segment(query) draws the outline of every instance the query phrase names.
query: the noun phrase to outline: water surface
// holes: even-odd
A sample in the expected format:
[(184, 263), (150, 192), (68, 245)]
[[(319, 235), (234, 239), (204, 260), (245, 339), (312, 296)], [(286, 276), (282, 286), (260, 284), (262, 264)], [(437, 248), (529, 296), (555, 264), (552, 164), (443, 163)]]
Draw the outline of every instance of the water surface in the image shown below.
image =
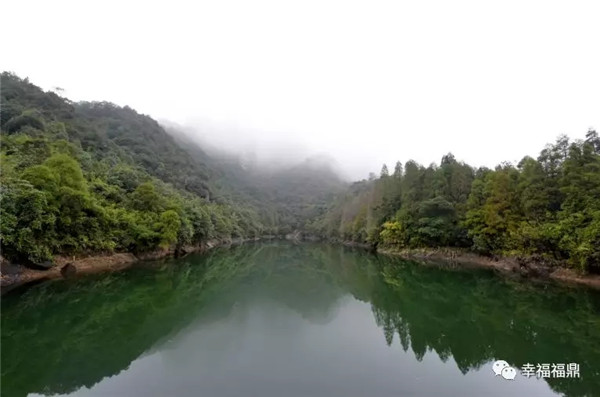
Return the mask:
[[(522, 281), (496, 276), (491, 270), (428, 266), (342, 247), (316, 244), (269, 243), (248, 245), (159, 262), (147, 263), (122, 272), (45, 283), (2, 297), (2, 396), (62, 395), (81, 396), (457, 396), (600, 396), (600, 296), (596, 290)], [(494, 376), (490, 365), (500, 358), (519, 368), (525, 363), (580, 363), (581, 379), (527, 379), (519, 374), (513, 382)]]

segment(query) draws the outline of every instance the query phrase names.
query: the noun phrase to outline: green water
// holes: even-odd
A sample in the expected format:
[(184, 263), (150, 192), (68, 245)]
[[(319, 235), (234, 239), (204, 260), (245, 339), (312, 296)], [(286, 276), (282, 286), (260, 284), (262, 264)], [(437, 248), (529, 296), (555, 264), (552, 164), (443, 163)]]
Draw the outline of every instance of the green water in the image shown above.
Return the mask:
[[(600, 294), (594, 290), (520, 281), (498, 276), (488, 270), (463, 270), (450, 266), (427, 266), (341, 247), (316, 244), (269, 243), (247, 245), (184, 258), (142, 264), (126, 271), (45, 283), (2, 297), (2, 396), (53, 395), (95, 396), (380, 396), (588, 396), (600, 395)], [(520, 374), (520, 366), (526, 363), (580, 363), (580, 379), (527, 379)], [(500, 358), (519, 369), (514, 382), (493, 376), (492, 363)]]

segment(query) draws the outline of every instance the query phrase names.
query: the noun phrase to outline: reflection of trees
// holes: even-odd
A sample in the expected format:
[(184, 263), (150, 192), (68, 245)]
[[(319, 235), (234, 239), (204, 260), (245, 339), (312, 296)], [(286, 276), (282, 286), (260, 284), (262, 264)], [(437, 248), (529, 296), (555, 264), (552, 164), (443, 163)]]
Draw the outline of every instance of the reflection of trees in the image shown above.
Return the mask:
[(382, 329), (387, 342), (391, 344), (393, 337), (397, 334), (403, 349), (411, 348), (419, 361), (428, 350), (435, 351), (443, 361), (452, 356), (463, 373), (494, 359), (503, 359), (518, 367), (526, 363), (577, 362), (581, 364), (582, 380), (548, 379), (551, 388), (569, 395), (588, 395), (600, 389), (600, 380), (596, 373), (600, 364), (600, 296), (596, 291), (559, 287), (552, 285), (533, 285), (498, 277), (485, 270), (462, 272), (411, 264), (394, 259), (380, 257), (369, 261), (377, 261), (381, 269), (381, 282), (385, 285), (376, 288), (371, 300), (375, 320)]
[(19, 296), (9, 295), (2, 299), (2, 396), (23, 396), (30, 392), (57, 393), (68, 393), (82, 386), (90, 387), (105, 377), (113, 375), (128, 367), (132, 361), (164, 339), (177, 332), (196, 319), (211, 321), (227, 315), (235, 304), (244, 304), (243, 299), (250, 294), (271, 296), (311, 319), (325, 319), (342, 291), (333, 284), (333, 278), (313, 255), (313, 251), (286, 245), (282, 247), (271, 245), (248, 245), (229, 250), (218, 250), (205, 255), (188, 257), (174, 262), (171, 267), (168, 261), (155, 264), (156, 270), (132, 269), (124, 272), (87, 277), (67, 282), (48, 282), (29, 289)]
[[(90, 387), (104, 377), (118, 373), (159, 340), (180, 329), (194, 314), (202, 310), (203, 304), (230, 282), (232, 268), (228, 262), (241, 261), (242, 252), (232, 251), (229, 256), (210, 255), (197, 262), (191, 258), (176, 262), (178, 267), (164, 266), (157, 272), (134, 269), (125, 272), (84, 278), (68, 282), (55, 282), (42, 284), (29, 290), (21, 296), (9, 296), (2, 299), (2, 376), (3, 396), (23, 396), (30, 392), (66, 393), (82, 386)], [(223, 268), (222, 277), (218, 280), (212, 272), (212, 266)]]
[(121, 273), (94, 276), (67, 282), (45, 283), (30, 289), (20, 296), (10, 295), (2, 299), (2, 391), (5, 396), (23, 396), (30, 392), (66, 393), (83, 386), (90, 387), (104, 377), (113, 375), (128, 367), (132, 361), (193, 321), (209, 322), (225, 316), (249, 299), (272, 299), (289, 307), (311, 321), (325, 322), (329, 319), (345, 290), (360, 300), (371, 303), (375, 320), (390, 346), (395, 338), (406, 352), (410, 348), (419, 361), (427, 351), (435, 351), (443, 361), (453, 357), (463, 374), (495, 358), (502, 358), (517, 366), (530, 362), (579, 362), (583, 379), (576, 381), (549, 380), (552, 387), (569, 395), (585, 395), (600, 389), (600, 380), (592, 376), (600, 364), (600, 308), (598, 295), (586, 290), (538, 286), (510, 281), (485, 271), (462, 272), (422, 266), (340, 247), (311, 244), (298, 246), (274, 243), (244, 246), (155, 265), (157, 270), (134, 269)]

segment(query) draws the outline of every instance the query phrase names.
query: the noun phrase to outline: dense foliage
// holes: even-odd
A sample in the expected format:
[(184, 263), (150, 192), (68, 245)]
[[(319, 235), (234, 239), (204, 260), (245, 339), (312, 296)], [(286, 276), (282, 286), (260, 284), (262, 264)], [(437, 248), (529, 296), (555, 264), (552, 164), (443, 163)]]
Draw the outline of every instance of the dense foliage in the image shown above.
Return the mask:
[(439, 165), (423, 166), (415, 162), (397, 163), (392, 171), (384, 165), (381, 174), (345, 187), (327, 159), (316, 157), (290, 168), (259, 169), (230, 156), (209, 156), (186, 135), (164, 130), (156, 121), (131, 109), (104, 102), (73, 103), (52, 92), (46, 92), (11, 73), (1, 74), (1, 125), (0, 234), (3, 256), (20, 262), (40, 263), (51, 259), (53, 255), (122, 251), (141, 252), (199, 244), (210, 239), (243, 238), (303, 231), (330, 239), (349, 240), (397, 248), (452, 246), (488, 255), (540, 255), (585, 271), (600, 272), (600, 136), (591, 129), (582, 140), (571, 142), (563, 136), (543, 150), (537, 159), (526, 157), (516, 165), (505, 163), (493, 169), (476, 169), (446, 154)]
[(232, 203), (211, 201), (210, 169), (200, 157), (194, 157), (185, 151), (150, 117), (139, 114), (130, 108), (102, 102), (73, 103), (52, 92), (46, 92), (13, 74), (3, 73), (1, 77), (1, 159), (2, 163), (0, 233), (3, 256), (26, 263), (40, 263), (51, 259), (54, 254), (76, 254), (104, 251), (145, 251), (197, 244), (210, 239), (227, 239), (237, 237), (253, 237), (262, 233), (262, 226), (254, 210)]
[(313, 230), (327, 237), (404, 248), (450, 246), (468, 248), (482, 254), (537, 255), (569, 264), (583, 271), (600, 272), (600, 136), (590, 128), (584, 140), (572, 142), (564, 136), (545, 148), (537, 158), (526, 157), (515, 166), (508, 163), (501, 164), (493, 170), (485, 168), (476, 169), (455, 159), (451, 153), (443, 157), (440, 165), (421, 166), (412, 160), (403, 165), (399, 161), (391, 174), (384, 164), (380, 177), (355, 183), (344, 196), (339, 198), (326, 215), (312, 225)]

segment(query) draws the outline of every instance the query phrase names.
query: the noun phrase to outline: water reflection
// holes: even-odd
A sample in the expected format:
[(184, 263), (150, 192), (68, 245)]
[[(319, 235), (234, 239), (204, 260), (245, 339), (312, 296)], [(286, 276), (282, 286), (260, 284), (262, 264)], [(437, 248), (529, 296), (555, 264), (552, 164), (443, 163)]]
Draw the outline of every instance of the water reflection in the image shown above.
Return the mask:
[[(487, 271), (457, 271), (429, 267), (337, 247), (318, 245), (267, 244), (246, 246), (167, 262), (122, 273), (40, 285), (19, 296), (9, 295), (2, 303), (2, 395), (23, 396), (29, 393), (93, 395), (269, 395), (503, 395), (510, 394), (553, 395), (552, 390), (574, 396), (592, 395), (600, 389), (600, 319), (598, 294), (593, 291), (544, 285), (534, 286), (500, 278)], [(580, 362), (582, 380), (520, 380), (510, 382), (493, 377), (489, 362), (499, 357), (518, 367), (526, 362)]]

